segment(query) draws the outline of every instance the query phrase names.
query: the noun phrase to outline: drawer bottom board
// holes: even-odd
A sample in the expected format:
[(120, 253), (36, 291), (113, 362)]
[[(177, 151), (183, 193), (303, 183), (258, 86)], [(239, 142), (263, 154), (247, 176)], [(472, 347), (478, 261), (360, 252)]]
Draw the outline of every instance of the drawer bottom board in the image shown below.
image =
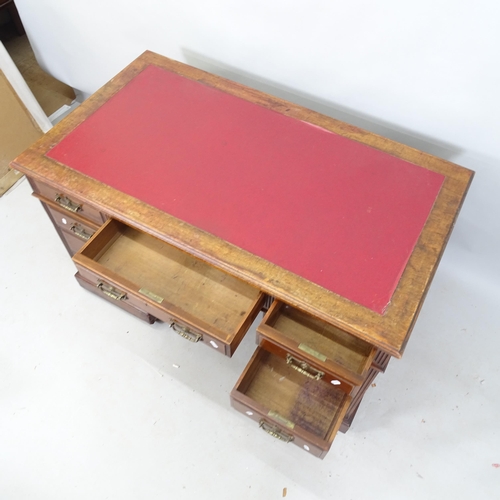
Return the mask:
[(265, 407), (274, 410), (282, 417), (296, 424), (305, 430), (314, 434), (322, 439), (326, 439), (335, 421), (346, 397), (345, 393), (332, 386), (316, 380), (309, 380), (286, 364), (285, 359), (266, 353), (262, 356), (260, 368), (255, 374), (245, 392), (248, 397)]

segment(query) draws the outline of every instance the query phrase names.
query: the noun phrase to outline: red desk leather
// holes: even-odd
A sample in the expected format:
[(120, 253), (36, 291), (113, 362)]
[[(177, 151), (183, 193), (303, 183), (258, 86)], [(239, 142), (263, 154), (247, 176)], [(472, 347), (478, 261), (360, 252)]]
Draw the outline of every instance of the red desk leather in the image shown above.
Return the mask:
[(49, 152), (48, 156), (72, 168), (128, 194), (370, 309), (382, 314), (389, 302), (443, 182), (443, 176), (307, 123), (282, 115), (210, 87), (150, 65)]

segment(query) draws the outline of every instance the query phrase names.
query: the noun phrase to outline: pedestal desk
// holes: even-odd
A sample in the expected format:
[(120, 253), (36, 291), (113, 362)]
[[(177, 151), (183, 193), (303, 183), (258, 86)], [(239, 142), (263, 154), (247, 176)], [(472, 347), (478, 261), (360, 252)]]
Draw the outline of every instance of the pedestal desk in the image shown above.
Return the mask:
[(316, 456), (325, 457), (338, 430), (346, 431), (366, 390), (392, 357), (401, 357), (472, 178), (472, 171), (285, 101), (150, 52), (144, 53), (14, 161), (12, 167), (25, 173), (77, 267), (76, 279), (82, 286), (148, 322), (164, 321), (183, 337), (231, 356), (260, 310), (266, 312), (257, 329), (257, 349), (230, 395), (231, 404), (276, 438), (294, 443)]

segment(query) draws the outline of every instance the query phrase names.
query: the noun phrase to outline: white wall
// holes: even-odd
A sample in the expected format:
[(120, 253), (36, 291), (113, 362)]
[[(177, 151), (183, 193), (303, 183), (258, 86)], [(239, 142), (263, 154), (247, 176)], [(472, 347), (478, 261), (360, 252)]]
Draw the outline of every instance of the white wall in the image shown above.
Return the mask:
[(500, 2), (496, 0), (425, 0), (406, 2), (399, 0), (248, 0), (244, 1), (228, 0), (143, 0), (127, 4), (122, 0), (87, 0), (83, 3), (58, 0), (16, 0), (17, 5), (39, 62), (52, 75), (89, 95), (144, 50), (148, 49), (248, 84), (464, 165), (478, 172), (454, 237), (465, 261), (460, 264), (489, 278), (490, 272), (480, 268), (487, 261), (498, 270), (496, 251), (499, 225), (495, 213), (500, 213), (497, 193), (500, 187), (500, 111), (499, 92)]

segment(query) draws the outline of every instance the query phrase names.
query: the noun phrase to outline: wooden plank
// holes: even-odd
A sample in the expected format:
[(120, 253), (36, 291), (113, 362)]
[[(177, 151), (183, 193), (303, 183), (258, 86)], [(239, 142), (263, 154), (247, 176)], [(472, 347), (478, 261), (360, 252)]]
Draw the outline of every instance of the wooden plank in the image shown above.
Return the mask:
[(0, 168), (0, 198), (4, 194), (18, 181), (22, 178), (22, 173), (16, 170), (8, 168), (4, 169)]

